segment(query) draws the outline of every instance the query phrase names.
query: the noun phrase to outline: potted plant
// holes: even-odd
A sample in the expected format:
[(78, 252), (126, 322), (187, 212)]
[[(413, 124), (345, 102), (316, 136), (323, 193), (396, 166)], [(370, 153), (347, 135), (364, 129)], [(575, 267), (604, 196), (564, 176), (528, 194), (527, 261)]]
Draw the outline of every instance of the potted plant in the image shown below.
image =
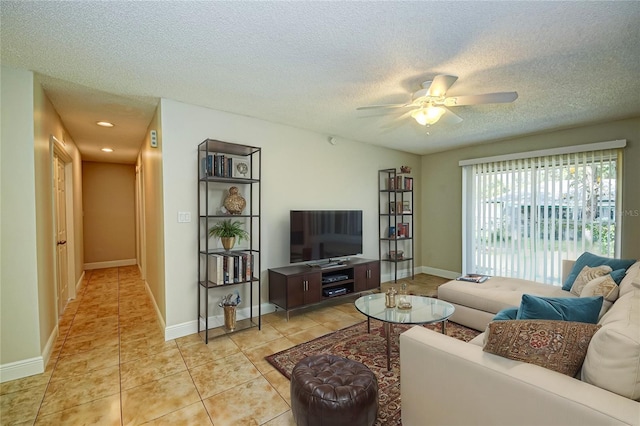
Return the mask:
[(243, 224), (240, 220), (235, 220), (227, 219), (217, 223), (209, 229), (209, 237), (214, 236), (221, 239), (223, 247), (227, 250), (232, 249), (235, 243), (236, 237), (239, 243), (243, 239), (249, 239), (248, 233), (242, 228)]

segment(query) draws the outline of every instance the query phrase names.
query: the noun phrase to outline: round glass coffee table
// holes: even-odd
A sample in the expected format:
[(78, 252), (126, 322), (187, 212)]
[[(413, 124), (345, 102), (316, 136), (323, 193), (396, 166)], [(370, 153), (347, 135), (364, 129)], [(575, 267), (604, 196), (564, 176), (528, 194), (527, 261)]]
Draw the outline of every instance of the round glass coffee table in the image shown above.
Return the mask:
[(454, 313), (455, 308), (452, 304), (433, 298), (422, 296), (411, 295), (407, 296), (412, 306), (410, 309), (386, 308), (385, 303), (385, 293), (377, 293), (360, 297), (355, 302), (356, 308), (362, 313), (367, 316), (367, 324), (369, 334), (370, 332), (370, 321), (372, 318), (383, 322), (384, 330), (386, 335), (387, 355), (387, 367), (390, 371), (390, 361), (392, 324), (408, 324), (419, 325), (436, 323), (440, 322), (442, 325), (442, 333), (446, 334), (446, 322), (450, 316)]

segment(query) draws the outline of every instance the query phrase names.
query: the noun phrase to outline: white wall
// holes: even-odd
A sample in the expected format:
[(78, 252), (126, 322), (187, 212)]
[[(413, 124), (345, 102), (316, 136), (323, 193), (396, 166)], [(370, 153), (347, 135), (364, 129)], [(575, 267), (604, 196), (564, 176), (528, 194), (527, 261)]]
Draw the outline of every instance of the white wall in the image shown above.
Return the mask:
[(2, 381), (12, 378), (10, 364), (40, 357), (40, 328), (38, 320), (38, 286), (36, 242), (35, 177), (34, 167), (33, 76), (31, 72), (9, 68), (2, 66), (0, 75), (1, 97), (1, 135), (0, 144), (1, 154), (0, 183), (1, 187), (0, 206), (0, 324), (1, 328), (0, 345), (0, 362), (3, 367)]
[[(328, 136), (283, 125), (163, 99), (161, 104), (164, 218), (166, 290), (166, 325), (170, 327), (191, 322), (195, 324), (197, 309), (197, 145), (207, 138), (262, 147), (262, 302), (268, 301), (267, 269), (288, 265), (289, 247), (289, 229), (288, 218), (290, 209), (362, 209), (364, 213), (364, 257), (378, 259), (378, 169), (408, 165), (419, 170), (420, 158), (414, 155), (338, 138), (336, 146), (328, 143)], [(192, 213), (192, 223), (177, 223), (177, 211), (187, 211)]]

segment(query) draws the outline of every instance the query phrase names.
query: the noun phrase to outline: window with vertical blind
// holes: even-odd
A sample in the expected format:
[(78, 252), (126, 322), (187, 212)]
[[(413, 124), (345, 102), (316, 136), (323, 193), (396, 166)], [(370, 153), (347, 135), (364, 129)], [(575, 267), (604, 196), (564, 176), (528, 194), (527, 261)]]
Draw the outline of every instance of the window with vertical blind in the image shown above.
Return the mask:
[(618, 184), (621, 171), (621, 157), (626, 141), (607, 142), (482, 159), (460, 161), (463, 171), (463, 272), (521, 278), (557, 285), (561, 285), (561, 267), (563, 259), (575, 259), (585, 251), (613, 258), (619, 251), (619, 224), (616, 206), (621, 206), (621, 191)]

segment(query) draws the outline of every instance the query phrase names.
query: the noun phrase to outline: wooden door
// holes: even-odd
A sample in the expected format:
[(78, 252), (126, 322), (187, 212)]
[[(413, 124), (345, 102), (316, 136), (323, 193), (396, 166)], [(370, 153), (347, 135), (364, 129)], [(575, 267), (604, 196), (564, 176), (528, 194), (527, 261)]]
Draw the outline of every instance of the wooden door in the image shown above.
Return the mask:
[(57, 272), (56, 277), (56, 283), (58, 303), (58, 316), (62, 314), (69, 298), (68, 271), (67, 235), (66, 200), (65, 169), (65, 163), (56, 155), (54, 155), (54, 187), (56, 238), (56, 268)]

